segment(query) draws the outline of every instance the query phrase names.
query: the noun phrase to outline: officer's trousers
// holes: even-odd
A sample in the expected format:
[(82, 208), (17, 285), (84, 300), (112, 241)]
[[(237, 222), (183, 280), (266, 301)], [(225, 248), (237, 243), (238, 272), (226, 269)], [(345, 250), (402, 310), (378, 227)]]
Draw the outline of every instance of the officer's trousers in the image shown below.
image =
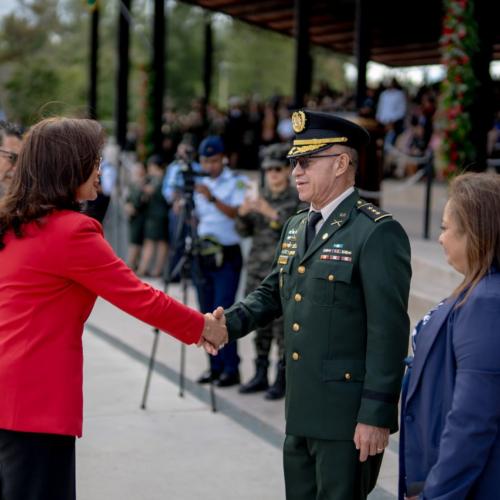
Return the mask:
[(380, 468), (383, 454), (370, 457), (363, 463), (359, 462), (359, 451), (355, 449), (354, 441), (333, 441), (299, 437), (287, 435), (284, 444), (284, 466), (286, 493), (286, 500), (365, 500), (367, 496), (375, 486)]

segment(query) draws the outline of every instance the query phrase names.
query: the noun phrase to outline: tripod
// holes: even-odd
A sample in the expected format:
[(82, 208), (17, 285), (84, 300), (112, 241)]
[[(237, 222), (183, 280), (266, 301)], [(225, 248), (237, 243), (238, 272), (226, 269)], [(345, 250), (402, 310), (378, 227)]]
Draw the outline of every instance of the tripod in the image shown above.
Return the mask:
[[(190, 163), (184, 163), (181, 171), (184, 180), (183, 201), (176, 228), (173, 248), (175, 249), (174, 256), (182, 248), (182, 256), (172, 270), (168, 262), (164, 273), (164, 292), (167, 293), (169, 285), (173, 276), (179, 275), (182, 292), (182, 302), (187, 305), (188, 295), (188, 286), (193, 272), (197, 271), (197, 266), (193, 269), (193, 261), (199, 257), (199, 241), (193, 216), (194, 208), (194, 177), (200, 174), (194, 172)], [(141, 409), (146, 409), (146, 405), (152, 373), (154, 369), (155, 360), (159, 338), (159, 330), (155, 327), (153, 340), (141, 405)], [(185, 344), (181, 343), (179, 378), (179, 397), (184, 397), (185, 381), (185, 366), (186, 348)], [(210, 382), (210, 398), (212, 411), (216, 413), (216, 398), (213, 383)]]

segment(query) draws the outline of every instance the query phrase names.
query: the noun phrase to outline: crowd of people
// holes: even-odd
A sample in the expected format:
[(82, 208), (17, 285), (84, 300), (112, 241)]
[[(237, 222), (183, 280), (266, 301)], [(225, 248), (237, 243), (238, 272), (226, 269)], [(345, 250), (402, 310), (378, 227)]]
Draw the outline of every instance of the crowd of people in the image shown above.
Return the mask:
[[(366, 498), (375, 485), (390, 434), (400, 429), (400, 500), (464, 498), (481, 500), (495, 497), (500, 466), (500, 375), (498, 322), (500, 307), (500, 177), (495, 174), (465, 174), (453, 180), (444, 213), (440, 240), (449, 264), (464, 277), (460, 285), (417, 324), (410, 341), (414, 357), (407, 357), (409, 334), (408, 302), (411, 273), (410, 242), (402, 226), (390, 214), (360, 198), (355, 182), (360, 153), (371, 139), (367, 129), (331, 112), (341, 100), (325, 85), (306, 110), (290, 111), (286, 100), (271, 101), (263, 107), (232, 99), (227, 116), (195, 108), (183, 118), (168, 110), (164, 123), (165, 147), (162, 153), (132, 167), (126, 198), (130, 240), (127, 265), (119, 259), (104, 238), (100, 223), (81, 213), (85, 203), (98, 199), (105, 137), (101, 125), (90, 119), (51, 118), (36, 124), (24, 135), (9, 123), (0, 127), (0, 387), (0, 493), (7, 498), (48, 498), (58, 500), (75, 498), (75, 437), (82, 434), (82, 336), (84, 325), (98, 296), (188, 344), (203, 346), (209, 355), (208, 369), (197, 380), (223, 388), (238, 385), (240, 394), (263, 392), (267, 400), (286, 398), (286, 435), (283, 451), (287, 500)], [(361, 113), (384, 127), (386, 149), (408, 144), (408, 155), (423, 155), (431, 140), (435, 98), (431, 91), (422, 91), (417, 107), (409, 107), (405, 93), (394, 80), (388, 88), (367, 97)], [(183, 255), (198, 295), (199, 313), (140, 280), (145, 276), (174, 280), (185, 271)], [(241, 385), (237, 339), (255, 330), (255, 373)], [(247, 266), (246, 297), (235, 303), (243, 265), (241, 238), (254, 238)], [(274, 340), (279, 351), (273, 383), (269, 382), (270, 348)], [(256, 183), (235, 169), (260, 167), (262, 183)]]

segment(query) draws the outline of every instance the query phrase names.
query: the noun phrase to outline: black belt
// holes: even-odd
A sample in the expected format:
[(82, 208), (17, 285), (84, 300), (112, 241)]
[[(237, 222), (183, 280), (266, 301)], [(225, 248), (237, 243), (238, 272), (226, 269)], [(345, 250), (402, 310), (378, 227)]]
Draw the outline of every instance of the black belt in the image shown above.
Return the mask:
[(236, 245), (232, 245), (222, 246), (223, 255), (225, 260), (236, 258), (241, 256), (241, 249), (239, 244), (234, 244)]

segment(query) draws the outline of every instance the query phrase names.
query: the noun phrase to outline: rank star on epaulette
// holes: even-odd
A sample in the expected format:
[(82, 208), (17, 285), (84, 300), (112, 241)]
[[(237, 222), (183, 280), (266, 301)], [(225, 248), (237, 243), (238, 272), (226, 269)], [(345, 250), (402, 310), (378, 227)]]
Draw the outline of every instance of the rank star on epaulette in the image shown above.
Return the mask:
[(358, 210), (366, 215), (375, 222), (377, 222), (382, 219), (391, 217), (393, 215), (380, 209), (372, 204), (367, 202), (363, 200), (358, 200), (357, 205)]

